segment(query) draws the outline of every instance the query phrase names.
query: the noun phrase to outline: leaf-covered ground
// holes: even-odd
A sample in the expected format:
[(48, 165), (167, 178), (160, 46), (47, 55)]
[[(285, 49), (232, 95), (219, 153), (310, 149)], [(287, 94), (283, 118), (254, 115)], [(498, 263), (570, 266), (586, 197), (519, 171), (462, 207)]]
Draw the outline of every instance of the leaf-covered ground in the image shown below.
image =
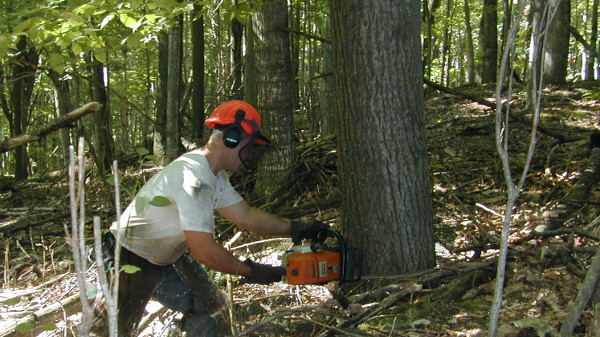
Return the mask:
[[(591, 131), (600, 129), (599, 82), (593, 82), (546, 89), (542, 117), (543, 132), (539, 134), (534, 160), (515, 212), (510, 238), (511, 248), (499, 332), (500, 336), (554, 336), (566, 317), (597, 246), (597, 240), (573, 233), (546, 237), (535, 236), (523, 239), (542, 223), (546, 212), (558, 201), (568, 198), (590, 158), (589, 136)], [(426, 100), (427, 126), (439, 266), (445, 270), (468, 263), (493, 261), (497, 253), (506, 196), (506, 183), (495, 145), (494, 110), (455, 95), (431, 92)], [(76, 335), (77, 304), (66, 304), (65, 300), (78, 291), (72, 270), (71, 251), (65, 240), (63, 226), (70, 223), (66, 179), (64, 175), (16, 184), (11, 180), (0, 181), (0, 242), (4, 252), (2, 286), (0, 293), (0, 336), (8, 336), (17, 322), (29, 313), (37, 313), (63, 300), (63, 308), (53, 317), (20, 327), (28, 335)], [(473, 281), (466, 292), (453, 301), (441, 299), (460, 272), (451, 273), (428, 284), (361, 322), (356, 330), (347, 330), (339, 335), (409, 336), (486, 336), (493, 293), (493, 274), (486, 269), (486, 275)], [(233, 299), (236, 332), (254, 336), (317, 336), (377, 306), (382, 302), (361, 303), (350, 310), (341, 310), (324, 286), (293, 287), (283, 284), (268, 286), (239, 285), (234, 279), (229, 290), (227, 276), (216, 275), (218, 282)], [(333, 175), (331, 141), (305, 150), (306, 176), (294, 186), (304, 194), (286, 195), (297, 207), (325, 199), (335, 199), (335, 183), (327, 180)], [(513, 111), (520, 116), (509, 123), (512, 172), (516, 180), (520, 177), (530, 134), (523, 92), (516, 90)], [(597, 235), (597, 229), (588, 226), (599, 214), (600, 192), (596, 178), (585, 200), (571, 201), (573, 209), (561, 227), (582, 229)], [(274, 264), (291, 242), (286, 240), (243, 246), (261, 238), (252, 236), (243, 236), (232, 244), (238, 254)], [(107, 223), (112, 219), (110, 198), (103, 183), (90, 173), (87, 215), (100, 215)], [(149, 336), (168, 335), (176, 326), (177, 316), (153, 303), (149, 308), (157, 317), (141, 334)], [(140, 171), (141, 165), (134, 165), (124, 173), (123, 199), (127, 200), (151, 173)], [(317, 210), (307, 206), (306, 212), (339, 226), (339, 212), (334, 201)], [(476, 86), (458, 89), (464, 93), (493, 101), (493, 87)], [(593, 310), (591, 306), (584, 312), (576, 331), (577, 336), (590, 335)], [(410, 284), (424, 279), (415, 276), (392, 281), (398, 284)], [(222, 241), (231, 240), (231, 231), (223, 230)], [(91, 269), (89, 274), (92, 284), (94, 273)]]

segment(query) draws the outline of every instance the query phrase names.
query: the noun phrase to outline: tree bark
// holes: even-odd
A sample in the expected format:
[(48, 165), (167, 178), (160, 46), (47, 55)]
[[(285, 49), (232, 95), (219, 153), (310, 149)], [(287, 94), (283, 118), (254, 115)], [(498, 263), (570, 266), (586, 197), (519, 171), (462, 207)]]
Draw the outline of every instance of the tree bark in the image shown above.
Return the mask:
[(238, 18), (234, 17), (231, 21), (232, 43), (233, 41), (232, 56), (232, 65), (233, 81), (231, 87), (231, 99), (243, 99), (243, 84), (242, 80), (243, 68), (243, 47), (244, 25), (240, 22)]
[[(59, 74), (54, 71), (50, 71), (48, 75), (55, 87), (55, 101), (56, 117), (58, 118), (67, 114), (72, 110), (73, 105), (70, 98), (69, 91), (69, 82), (61, 78), (60, 74)], [(66, 129), (62, 129), (60, 137), (61, 147), (62, 149), (63, 163), (67, 166), (69, 161), (68, 148), (71, 144), (69, 131)]]
[[(26, 36), (20, 36), (17, 43), (17, 48), (19, 52), (16, 57), (16, 63), (13, 68), (12, 76), (11, 101), (11, 135), (14, 136), (24, 133), (27, 127), (28, 113), (28, 108), (30, 105), (35, 78), (35, 72), (34, 68), (37, 63), (37, 53), (28, 44), (28, 40)], [(20, 179), (26, 179), (28, 176), (28, 156), (26, 147), (19, 147), (15, 149), (14, 158), (14, 170), (15, 178)]]
[(156, 110), (155, 115), (156, 125), (154, 133), (154, 138), (153, 151), (158, 165), (165, 165), (166, 124), (167, 116), (167, 93), (168, 83), (167, 85), (169, 67), (168, 66), (168, 49), (168, 34), (163, 31), (158, 33), (158, 65)]
[(205, 80), (204, 71), (205, 66), (204, 61), (205, 48), (204, 45), (204, 19), (201, 13), (202, 11), (202, 5), (195, 4), (194, 7), (197, 17), (192, 22), (192, 43), (193, 47), (192, 52), (192, 65), (193, 79), (191, 85), (193, 86), (192, 91), (192, 113), (193, 119), (192, 123), (193, 127), (193, 135), (197, 140), (201, 140), (203, 136), (204, 114), (204, 97), (205, 93), (204, 78)]
[(254, 60), (256, 73), (257, 95), (256, 107), (261, 114), (262, 120), (263, 133), (276, 145), (263, 159), (260, 165), (257, 179), (256, 192), (262, 194), (267, 194), (276, 189), (290, 169), (297, 161), (297, 156), (293, 134), (293, 113), (294, 91), (290, 55), (290, 45), (288, 33), (280, 29), (288, 26), (287, 0), (266, 0), (253, 17), (253, 40), (255, 53)]
[(481, 39), (481, 48), (483, 52), (482, 65), (482, 83), (495, 83), (497, 78), (498, 56), (498, 39), (497, 16), (497, 0), (484, 0), (484, 5), (482, 14), (480, 31)]
[(464, 11), (465, 19), (465, 28), (466, 26), (465, 34), (466, 39), (465, 43), (466, 49), (466, 80), (467, 84), (474, 83), (475, 81), (475, 58), (472, 29), (470, 22), (470, 11), (469, 7), (468, 0), (463, 0)]
[(94, 139), (95, 143), (96, 157), (98, 168), (101, 172), (105, 173), (109, 171), (113, 160), (113, 152), (114, 146), (112, 138), (112, 132), (110, 110), (108, 103), (108, 95), (107, 90), (108, 84), (105, 80), (105, 71), (108, 71), (104, 65), (97, 61), (92, 58), (91, 64), (93, 80), (92, 89), (94, 99), (100, 103), (100, 109), (98, 113), (94, 115)]
[(395, 274), (426, 269), (435, 265), (433, 226), (425, 133), (422, 67), (420, 40), (419, 6), (417, 2), (364, 2), (356, 0), (333, 0), (331, 4), (333, 42), (335, 112), (337, 119), (340, 185), (342, 197), (342, 221), (349, 245), (362, 249), (362, 268), (365, 275)]
[(180, 134), (180, 122), (179, 109), (181, 102), (180, 98), (181, 94), (181, 76), (182, 54), (182, 23), (180, 19), (179, 21), (170, 27), (168, 37), (168, 64), (167, 87), (165, 89), (167, 93), (166, 102), (166, 135), (165, 158), (165, 164), (171, 162), (179, 156)]
[(569, 52), (569, 30), (566, 28), (570, 26), (570, 0), (549, 0), (551, 10), (557, 7), (556, 13), (550, 22), (545, 48), (544, 67), (544, 83), (551, 84), (561, 84), (566, 82), (567, 69)]

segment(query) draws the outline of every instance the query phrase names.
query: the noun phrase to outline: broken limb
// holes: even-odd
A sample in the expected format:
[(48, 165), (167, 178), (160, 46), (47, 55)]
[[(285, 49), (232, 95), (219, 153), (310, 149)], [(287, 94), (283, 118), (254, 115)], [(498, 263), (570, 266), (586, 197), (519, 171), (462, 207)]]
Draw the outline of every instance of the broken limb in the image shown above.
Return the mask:
[(3, 153), (37, 140), (62, 128), (69, 127), (73, 127), (73, 122), (92, 112), (99, 111), (102, 105), (96, 102), (92, 102), (74, 110), (69, 113), (54, 120), (45, 126), (32, 130), (27, 133), (9, 139), (0, 143), (0, 153)]

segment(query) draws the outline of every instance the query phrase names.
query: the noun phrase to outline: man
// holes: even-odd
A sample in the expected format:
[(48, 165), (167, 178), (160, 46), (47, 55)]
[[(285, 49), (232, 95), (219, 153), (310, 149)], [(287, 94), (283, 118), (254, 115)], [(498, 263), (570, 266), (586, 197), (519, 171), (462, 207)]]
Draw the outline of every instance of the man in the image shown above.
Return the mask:
[(144, 313), (145, 306), (151, 296), (168, 307), (184, 313), (184, 328), (189, 336), (216, 336), (222, 334), (198, 292), (202, 287), (184, 280), (174, 267), (187, 251), (199, 262), (212, 270), (241, 276), (246, 283), (268, 284), (280, 281), (285, 272), (283, 268), (260, 264), (247, 260), (242, 262), (214, 240), (214, 210), (243, 229), (263, 235), (291, 235), (294, 242), (313, 237), (328, 226), (318, 221), (301, 222), (279, 217), (249, 206), (230, 184), (227, 172), (234, 172), (244, 167), (249, 170), (255, 169), (260, 158), (268, 148), (269, 140), (261, 134), (261, 119), (257, 110), (246, 102), (234, 100), (219, 105), (205, 122), (214, 130), (204, 147), (187, 153), (172, 162), (145, 184), (122, 215), (118, 224), (113, 224), (110, 231), (117, 236), (119, 232), (122, 248), (121, 265), (135, 265), (142, 270), (131, 274), (121, 272), (119, 283), (119, 336), (130, 336)]

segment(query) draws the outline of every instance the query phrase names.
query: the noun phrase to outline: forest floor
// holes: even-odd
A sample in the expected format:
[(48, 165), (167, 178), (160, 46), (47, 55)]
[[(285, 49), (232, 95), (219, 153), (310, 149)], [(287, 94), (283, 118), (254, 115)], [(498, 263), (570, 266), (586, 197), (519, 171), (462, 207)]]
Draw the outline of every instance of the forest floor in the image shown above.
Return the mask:
[[(487, 336), (495, 275), (495, 265), (507, 192), (504, 176), (495, 145), (494, 110), (456, 94), (432, 92), (426, 98), (426, 115), (436, 231), (438, 267), (426, 273), (388, 280), (393, 286), (372, 291), (369, 298), (356, 292), (348, 294), (351, 306), (343, 310), (324, 286), (292, 286), (281, 283), (268, 286), (242, 285), (217, 274), (217, 281), (234, 301), (236, 334), (250, 336), (321, 336), (327, 332), (355, 336)], [(498, 336), (555, 336), (566, 318), (598, 246), (600, 190), (597, 174), (585, 187), (585, 196), (577, 195), (593, 152), (589, 145), (590, 133), (600, 130), (600, 82), (591, 82), (546, 88), (543, 104), (542, 126), (530, 172), (514, 213), (506, 281)], [(0, 337), (24, 335), (55, 336), (77, 335), (74, 325), (81, 307), (75, 297), (78, 287), (73, 271), (71, 249), (66, 242), (63, 225), (70, 224), (67, 173), (59, 177), (13, 184), (9, 179), (0, 197), (0, 244), (4, 251), (0, 296)], [(339, 202), (324, 202), (336, 199), (335, 158), (332, 142), (324, 142), (303, 152), (306, 170), (287, 192), (301, 190), (305, 193), (286, 197), (285, 203), (296, 207), (280, 208), (280, 214), (316, 217), (339, 226)], [(279, 256), (291, 243), (288, 239), (244, 246), (261, 238), (243, 235), (231, 246), (237, 246), (236, 253), (277, 265)], [(530, 135), (527, 112), (510, 123), (510, 150), (513, 177), (520, 178)], [(98, 215), (107, 223), (114, 218), (108, 190), (103, 182), (90, 175), (87, 216)], [(172, 335), (179, 317), (152, 302), (148, 309), (153, 318), (141, 335), (146, 336)], [(153, 171), (142, 172), (140, 164), (123, 172), (123, 201), (127, 201)], [(593, 306), (587, 306), (575, 330), (575, 336), (592, 336)], [(493, 102), (494, 87), (474, 86), (455, 89), (463, 93)], [(544, 236), (534, 231), (559, 213), (560, 225)], [(523, 92), (515, 89), (513, 112), (524, 111)], [(231, 227), (220, 223), (222, 242), (232, 238)], [(35, 321), (24, 321), (25, 316), (35, 313)], [(87, 275), (93, 284), (94, 272), (91, 268)], [(294, 208), (304, 210), (294, 214)]]

